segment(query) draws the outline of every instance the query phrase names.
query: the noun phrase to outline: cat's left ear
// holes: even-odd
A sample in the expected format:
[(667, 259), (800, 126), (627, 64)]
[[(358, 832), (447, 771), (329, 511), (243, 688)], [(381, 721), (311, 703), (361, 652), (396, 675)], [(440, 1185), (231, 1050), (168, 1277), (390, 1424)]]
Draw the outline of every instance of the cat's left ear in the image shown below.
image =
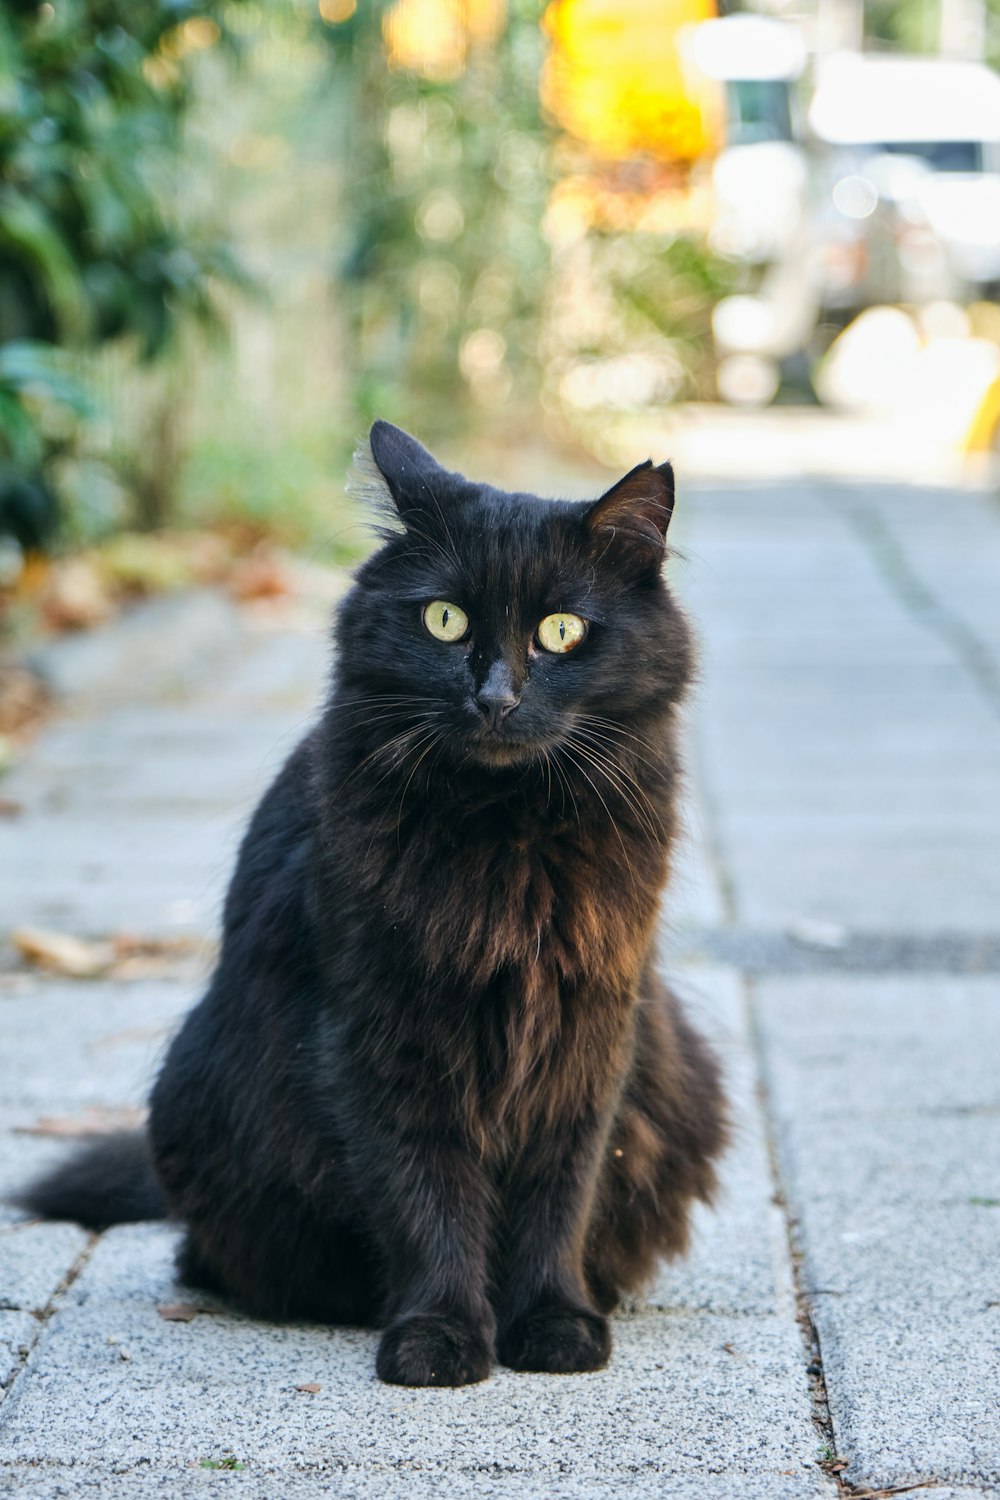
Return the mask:
[(378, 420), (372, 425), (369, 441), (374, 462), (386, 482), (399, 514), (405, 525), (409, 516), (439, 504), (435, 482), (449, 475), (421, 443), (404, 431), (383, 420)]
[(593, 505), (586, 514), (586, 524), (596, 545), (602, 550), (614, 550), (639, 571), (657, 571), (666, 554), (666, 536), (674, 505), (674, 474), (669, 462), (656, 467), (648, 460), (632, 470)]

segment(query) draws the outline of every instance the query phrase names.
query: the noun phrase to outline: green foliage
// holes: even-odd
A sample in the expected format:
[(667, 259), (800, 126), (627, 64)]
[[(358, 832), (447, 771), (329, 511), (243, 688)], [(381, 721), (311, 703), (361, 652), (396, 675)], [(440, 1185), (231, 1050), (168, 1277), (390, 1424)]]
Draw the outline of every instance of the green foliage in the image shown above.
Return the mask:
[(19, 340), (0, 345), (0, 534), (11, 533), (25, 550), (44, 544), (54, 532), (58, 511), (56, 497), (46, 475), (49, 460), (69, 443), (75, 420), (90, 415), (93, 408), (65, 353), (42, 342)]
[(212, 305), (204, 289), (214, 276), (231, 276), (235, 269), (223, 243), (197, 234), (171, 209), (182, 118), (188, 96), (186, 52), (222, 35), (211, 13), (222, 9), (218, 1), (152, 3), (148, 0), (60, 0), (60, 4), (7, 7), (0, 17), (0, 339), (25, 337), (63, 343), (93, 343), (132, 332), (148, 356), (159, 352), (180, 316), (212, 317)]
[(203, 439), (195, 445), (185, 465), (183, 492), (176, 516), (181, 523), (265, 534), (285, 546), (303, 552), (321, 562), (353, 565), (369, 551), (372, 537), (370, 522), (344, 501), (342, 480), (347, 455), (334, 463), (323, 434), (300, 434), (296, 440), (272, 448), (246, 434), (241, 442)]
[[(912, 54), (936, 54), (939, 48), (941, 24), (941, 0), (871, 0), (867, 0), (864, 10), (865, 37)], [(1000, 68), (1000, 0), (984, 0), (985, 43), (983, 60), (995, 68)]]
[(45, 412), (54, 407), (80, 418), (92, 414), (92, 404), (62, 352), (44, 343), (24, 340), (10, 342), (0, 347), (0, 459), (20, 468), (32, 469), (40, 464), (44, 455), (46, 436)]
[(540, 228), (548, 190), (548, 132), (539, 114), (537, 79), (542, 47), (537, 6), (522, 2), (509, 5), (506, 24), (495, 40), (470, 44), (465, 66), (457, 75), (442, 81), (388, 65), (382, 32), (385, 2), (360, 6), (347, 23), (326, 29), (341, 106), (340, 156), (345, 163), (340, 244), (341, 286), (349, 322), (347, 345), (354, 402), (362, 419), (386, 414), (435, 435), (467, 421), (470, 405), (494, 409), (533, 391), (537, 380), (539, 320), (544, 306), (548, 253)]
[[(176, 180), (183, 117), (188, 98), (188, 54), (223, 39), (220, 0), (60, 0), (57, 5), (23, 2), (0, 10), (0, 349), (9, 371), (0, 390), (0, 449), (6, 457), (6, 481), (52, 487), (47, 470), (56, 450), (25, 389), (44, 389), (70, 411), (82, 412), (64, 384), (56, 391), (57, 357), (45, 362), (39, 344), (86, 349), (129, 335), (145, 359), (159, 354), (183, 320), (216, 321), (213, 286), (240, 276), (224, 241), (184, 221)], [(35, 372), (27, 383), (16, 376), (30, 347)]]

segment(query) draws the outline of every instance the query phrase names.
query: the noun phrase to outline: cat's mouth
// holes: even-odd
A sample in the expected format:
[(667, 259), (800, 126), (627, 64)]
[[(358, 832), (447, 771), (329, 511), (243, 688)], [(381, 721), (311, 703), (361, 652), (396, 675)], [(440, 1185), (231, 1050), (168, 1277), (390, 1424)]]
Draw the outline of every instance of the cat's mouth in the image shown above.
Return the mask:
[(482, 763), (490, 766), (505, 767), (524, 763), (533, 758), (536, 752), (533, 746), (518, 742), (491, 737), (479, 739), (472, 746), (473, 755)]
[(507, 729), (492, 731), (484, 728), (469, 738), (466, 753), (481, 765), (493, 769), (502, 769), (527, 765), (539, 759), (551, 745), (535, 737), (515, 736)]

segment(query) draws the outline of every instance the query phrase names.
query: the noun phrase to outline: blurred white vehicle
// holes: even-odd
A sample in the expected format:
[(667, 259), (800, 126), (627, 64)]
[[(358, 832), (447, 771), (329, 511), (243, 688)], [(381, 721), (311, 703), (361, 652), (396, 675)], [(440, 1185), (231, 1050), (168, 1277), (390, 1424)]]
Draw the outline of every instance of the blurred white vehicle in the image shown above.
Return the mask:
[[(935, 59), (841, 54), (821, 65), (809, 114), (810, 133), (827, 148), (832, 209), (828, 207), (824, 237), (827, 270), (823, 304), (853, 311), (876, 302), (897, 301), (920, 303), (941, 299), (964, 301), (995, 297), (1000, 290), (1000, 77), (982, 64)], [(887, 257), (886, 225), (896, 256)], [(873, 259), (881, 259), (873, 276)]]
[(712, 315), (719, 391), (725, 400), (758, 404), (771, 400), (779, 385), (782, 365), (804, 353), (816, 322), (818, 298), (810, 251), (809, 171), (798, 137), (797, 86), (807, 62), (802, 36), (793, 25), (751, 14), (739, 14), (699, 24), (686, 36), (686, 54), (693, 68), (722, 84), (725, 100), (725, 145), (713, 167), (714, 218), (709, 241), (715, 250), (743, 266), (744, 292), (721, 300)]

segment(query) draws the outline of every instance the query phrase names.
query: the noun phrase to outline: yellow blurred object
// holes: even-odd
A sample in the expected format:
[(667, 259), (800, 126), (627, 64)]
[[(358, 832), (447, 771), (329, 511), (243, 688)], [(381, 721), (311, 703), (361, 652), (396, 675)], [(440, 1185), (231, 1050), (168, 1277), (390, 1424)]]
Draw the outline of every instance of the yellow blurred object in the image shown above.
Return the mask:
[(689, 163), (718, 150), (722, 141), (723, 101), (719, 84), (684, 65), (678, 40), (681, 29), (716, 16), (715, 0), (552, 0), (544, 14), (544, 24), (552, 45), (542, 76), (542, 102), (565, 129), (606, 158), (621, 160), (643, 152), (666, 161)]
[(190, 53), (209, 49), (215, 46), (220, 39), (221, 33), (217, 23), (206, 17), (192, 17), (165, 33), (161, 39), (159, 46), (159, 52), (163, 57), (174, 60), (181, 60)]
[(318, 8), (322, 20), (329, 25), (341, 24), (351, 18), (357, 10), (357, 0), (319, 0)]
[(985, 390), (961, 443), (961, 451), (966, 454), (988, 453), (993, 449), (1000, 446), (1000, 377), (997, 377)]
[(467, 64), (470, 46), (489, 45), (501, 33), (506, 23), (506, 0), (398, 0), (386, 13), (382, 25), (390, 67), (412, 72), (436, 82), (448, 82), (460, 76)]

